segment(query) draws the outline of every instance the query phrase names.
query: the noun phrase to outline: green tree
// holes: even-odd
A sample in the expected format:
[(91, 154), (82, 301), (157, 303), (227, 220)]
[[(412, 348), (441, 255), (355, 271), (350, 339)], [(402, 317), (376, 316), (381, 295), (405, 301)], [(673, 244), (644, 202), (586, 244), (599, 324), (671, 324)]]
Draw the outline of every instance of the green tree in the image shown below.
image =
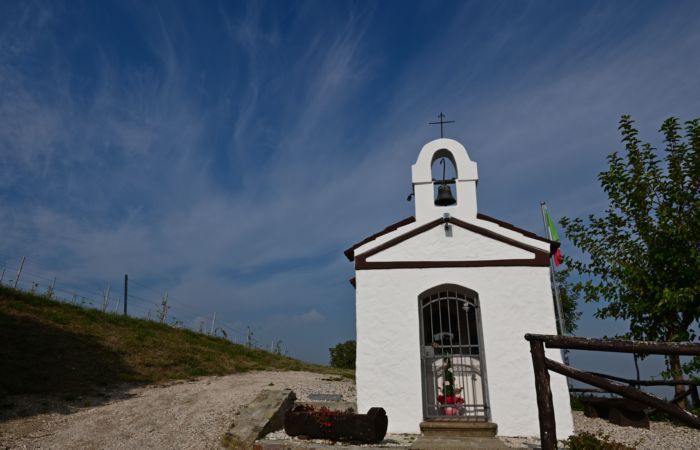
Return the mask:
[(356, 351), (356, 343), (354, 340), (350, 340), (343, 343), (338, 343), (334, 348), (329, 348), (330, 354), (330, 363), (332, 367), (351, 369), (355, 369)]
[(577, 307), (579, 296), (575, 288), (575, 285), (569, 282), (569, 276), (571, 272), (571, 267), (566, 267), (562, 269), (556, 270), (554, 275), (559, 291), (563, 313), (565, 333), (572, 334), (577, 328), (577, 322), (581, 315)]
[[(670, 341), (696, 340), (700, 307), (700, 119), (690, 120), (682, 127), (676, 118), (667, 118), (660, 130), (664, 138), (663, 155), (649, 144), (641, 141), (630, 116), (622, 116), (619, 127), (625, 149), (622, 156), (616, 152), (608, 156), (609, 169), (598, 176), (610, 203), (602, 217), (589, 216), (587, 223), (580, 219), (562, 218), (561, 223), (572, 243), (585, 253), (582, 261), (567, 260), (567, 265), (583, 276), (584, 281), (577, 283), (575, 290), (581, 293), (585, 301), (603, 303), (596, 313), (597, 317), (629, 320), (630, 328), (625, 338)], [(668, 357), (669, 374), (676, 380), (683, 379), (683, 368), (679, 356)], [(683, 385), (676, 385), (676, 393), (683, 393)], [(685, 367), (687, 374), (694, 370), (691, 363)]]

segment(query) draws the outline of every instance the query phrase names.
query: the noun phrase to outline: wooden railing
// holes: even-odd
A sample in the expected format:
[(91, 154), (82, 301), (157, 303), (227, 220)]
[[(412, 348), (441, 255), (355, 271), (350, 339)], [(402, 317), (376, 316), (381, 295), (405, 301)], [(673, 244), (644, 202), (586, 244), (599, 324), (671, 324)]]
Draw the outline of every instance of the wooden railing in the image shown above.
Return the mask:
[[(676, 405), (675, 402), (690, 394), (698, 383), (691, 381), (657, 380), (633, 380), (602, 374), (583, 371), (546, 358), (544, 347), (550, 348), (588, 350), (649, 355), (650, 354), (696, 356), (700, 356), (700, 344), (687, 342), (656, 342), (613, 340), (551, 335), (525, 334), (525, 339), (530, 342), (534, 373), (540, 428), (541, 445), (543, 450), (555, 450), (557, 444), (555, 420), (549, 377), (549, 370), (598, 388), (638, 402), (664, 412), (694, 428), (700, 428), (700, 418)], [(632, 386), (672, 385), (690, 385), (692, 388), (669, 402), (644, 392)], [(614, 381), (626, 383), (626, 386)]]

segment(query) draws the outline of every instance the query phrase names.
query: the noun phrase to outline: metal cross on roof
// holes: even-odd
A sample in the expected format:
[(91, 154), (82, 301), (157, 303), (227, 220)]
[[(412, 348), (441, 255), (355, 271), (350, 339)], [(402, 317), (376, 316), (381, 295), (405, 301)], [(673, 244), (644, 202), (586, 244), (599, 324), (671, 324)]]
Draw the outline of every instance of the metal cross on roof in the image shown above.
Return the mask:
[(440, 126), (440, 130), (441, 138), (445, 137), (444, 136), (443, 129), (443, 125), (446, 124), (450, 123), (454, 123), (456, 121), (449, 121), (443, 120), (447, 117), (442, 112), (438, 115), (439, 121), (437, 122), (429, 122), (429, 124), (439, 124)]

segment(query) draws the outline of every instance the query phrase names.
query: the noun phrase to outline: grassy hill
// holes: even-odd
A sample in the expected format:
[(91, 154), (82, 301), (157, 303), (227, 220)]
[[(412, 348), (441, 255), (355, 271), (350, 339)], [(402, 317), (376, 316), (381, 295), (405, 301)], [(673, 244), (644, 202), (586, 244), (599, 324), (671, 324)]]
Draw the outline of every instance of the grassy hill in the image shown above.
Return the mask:
[(54, 394), (64, 396), (87, 394), (111, 385), (127, 382), (148, 383), (191, 378), (206, 375), (220, 375), (253, 370), (303, 370), (354, 377), (351, 371), (310, 364), (286, 357), (232, 343), (227, 340), (140, 319), (105, 313), (55, 301), (0, 286), (0, 397), (15, 394)]

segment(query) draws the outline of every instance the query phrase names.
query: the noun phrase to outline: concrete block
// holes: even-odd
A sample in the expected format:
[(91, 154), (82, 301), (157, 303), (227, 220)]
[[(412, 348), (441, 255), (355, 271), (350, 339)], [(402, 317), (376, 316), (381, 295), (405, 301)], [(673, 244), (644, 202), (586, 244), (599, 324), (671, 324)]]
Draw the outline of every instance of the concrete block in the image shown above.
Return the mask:
[(294, 392), (288, 389), (282, 390), (264, 390), (249, 404), (242, 408), (239, 415), (230, 429), (222, 438), (221, 445), (225, 448), (247, 450), (253, 449), (254, 444), (257, 439), (269, 433), (283, 428), (285, 414), (293, 405), (296, 398)]

